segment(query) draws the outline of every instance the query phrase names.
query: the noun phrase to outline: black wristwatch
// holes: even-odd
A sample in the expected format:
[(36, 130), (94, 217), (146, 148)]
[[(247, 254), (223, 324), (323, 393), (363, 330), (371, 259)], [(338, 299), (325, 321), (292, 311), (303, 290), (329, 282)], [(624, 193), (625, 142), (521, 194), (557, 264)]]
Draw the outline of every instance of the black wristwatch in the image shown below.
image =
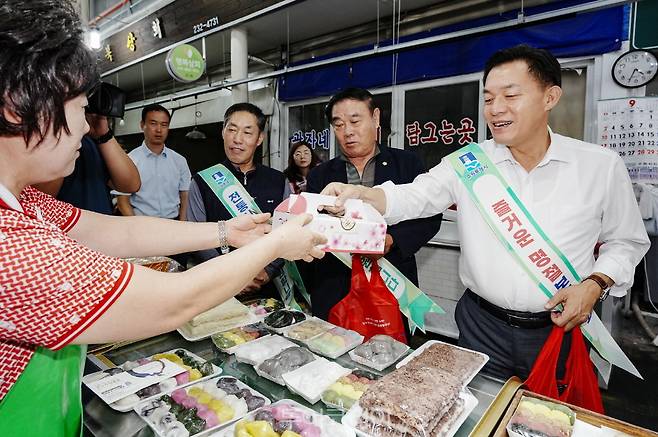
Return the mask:
[(114, 137), (114, 133), (112, 129), (110, 128), (107, 133), (97, 138), (94, 138), (94, 141), (99, 145), (107, 142), (113, 138)]

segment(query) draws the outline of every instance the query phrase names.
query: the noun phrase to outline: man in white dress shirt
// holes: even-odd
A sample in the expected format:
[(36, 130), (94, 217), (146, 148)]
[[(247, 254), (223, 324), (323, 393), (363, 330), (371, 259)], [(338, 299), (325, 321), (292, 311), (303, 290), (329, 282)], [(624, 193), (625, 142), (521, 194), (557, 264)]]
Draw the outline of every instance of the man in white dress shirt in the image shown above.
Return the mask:
[[(583, 281), (561, 290), (549, 301), (492, 232), (451, 165), (446, 159), (409, 184), (395, 185), (389, 182), (373, 188), (333, 183), (324, 190), (325, 194), (339, 195), (338, 208), (346, 198), (362, 198), (383, 213), (389, 224), (439, 213), (457, 203), (461, 254), (459, 265), (460, 278), (468, 289), (457, 305), (455, 316), (460, 332), (459, 345), (489, 354), (490, 360), (484, 371), (502, 378), (516, 375), (526, 378), (554, 323), (569, 330), (587, 321), (596, 303), (609, 294), (622, 297), (632, 284), (635, 268), (648, 249), (649, 243), (624, 163), (617, 154), (599, 146), (556, 134), (548, 126), (549, 113), (562, 96), (560, 63), (547, 51), (523, 45), (496, 52), (487, 62), (484, 73), (484, 115), (494, 139), (482, 142), (481, 147), (549, 237), (571, 262)], [(562, 375), (570, 341), (567, 334), (558, 366), (558, 378)], [(560, 302), (564, 307), (562, 312), (549, 312)], [(601, 242), (598, 258), (593, 257), (596, 243)]]

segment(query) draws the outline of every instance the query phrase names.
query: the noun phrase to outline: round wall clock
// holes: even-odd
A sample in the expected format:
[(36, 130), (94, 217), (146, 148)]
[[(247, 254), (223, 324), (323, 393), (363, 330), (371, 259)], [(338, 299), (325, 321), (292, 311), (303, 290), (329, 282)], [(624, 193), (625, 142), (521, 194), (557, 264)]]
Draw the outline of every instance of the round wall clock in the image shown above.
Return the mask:
[(616, 83), (623, 87), (630, 88), (634, 88), (644, 86), (653, 79), (658, 71), (658, 61), (655, 55), (651, 52), (644, 50), (632, 50), (621, 55), (614, 63), (612, 69), (612, 76)]

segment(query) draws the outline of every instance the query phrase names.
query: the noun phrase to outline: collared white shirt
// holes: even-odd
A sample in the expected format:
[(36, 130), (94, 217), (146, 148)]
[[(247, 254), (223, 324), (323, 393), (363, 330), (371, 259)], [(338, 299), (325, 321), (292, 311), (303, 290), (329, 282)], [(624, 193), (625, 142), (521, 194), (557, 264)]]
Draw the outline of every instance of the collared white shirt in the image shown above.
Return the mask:
[(141, 215), (166, 218), (174, 218), (179, 215), (180, 197), (180, 192), (189, 190), (191, 175), (186, 159), (181, 155), (165, 146), (160, 154), (153, 153), (143, 142), (142, 145), (131, 151), (128, 155), (133, 161), (138, 169), (141, 181), (140, 190), (130, 196), (130, 202), (136, 215)]
[[(515, 160), (507, 147), (488, 140), (482, 143), (481, 147), (496, 165), (502, 175), (549, 237), (570, 261), (580, 276), (585, 277), (596, 271), (606, 274), (616, 282), (610, 294), (622, 297), (633, 283), (634, 269), (649, 248), (649, 241), (639, 211), (625, 165), (617, 154), (599, 146), (550, 132), (551, 143), (544, 157), (529, 173)], [(404, 220), (431, 216), (443, 211), (452, 204), (457, 204), (458, 225), (461, 249), (459, 272), (463, 284), (488, 301), (503, 308), (535, 312), (542, 311), (547, 299), (497, 239), (481, 215), (466, 189), (447, 160), (443, 160), (427, 173), (420, 175), (410, 184), (398, 185), (388, 182), (380, 186), (386, 194), (386, 220), (390, 225)], [(598, 259), (594, 260), (594, 248), (597, 242), (602, 242)]]

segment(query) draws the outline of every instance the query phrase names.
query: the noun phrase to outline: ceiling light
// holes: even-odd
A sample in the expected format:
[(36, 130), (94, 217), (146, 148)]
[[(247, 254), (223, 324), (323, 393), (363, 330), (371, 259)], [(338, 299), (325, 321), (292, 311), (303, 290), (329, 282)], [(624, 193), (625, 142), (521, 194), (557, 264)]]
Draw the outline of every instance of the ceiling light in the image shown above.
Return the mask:
[(88, 31), (87, 38), (87, 44), (91, 49), (95, 50), (99, 50), (101, 47), (101, 37), (100, 32), (96, 29), (91, 29)]

